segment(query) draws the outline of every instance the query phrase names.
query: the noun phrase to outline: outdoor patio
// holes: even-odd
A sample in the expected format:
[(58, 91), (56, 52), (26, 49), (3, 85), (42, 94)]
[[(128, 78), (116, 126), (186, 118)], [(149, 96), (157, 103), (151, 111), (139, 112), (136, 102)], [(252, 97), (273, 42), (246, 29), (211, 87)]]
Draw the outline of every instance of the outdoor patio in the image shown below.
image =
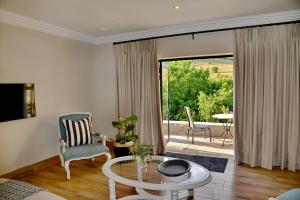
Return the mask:
[[(182, 153), (188, 153), (192, 154), (199, 153), (207, 155), (215, 156), (228, 157), (232, 157), (234, 153), (233, 150), (233, 138), (226, 138), (223, 147), (223, 138), (218, 138), (224, 130), (222, 123), (199, 122), (195, 122), (195, 124), (206, 124), (210, 127), (212, 135), (212, 142), (210, 142), (209, 137), (208, 130), (206, 136), (207, 136), (205, 140), (204, 136), (204, 132), (195, 132), (195, 139), (193, 145), (191, 141), (192, 139), (191, 134), (188, 140), (187, 135), (188, 121), (170, 121), (170, 139), (167, 144), (167, 151), (177, 152)], [(166, 141), (168, 138), (168, 122), (169, 121), (165, 120), (163, 129)], [(233, 125), (230, 129), (233, 136)]]

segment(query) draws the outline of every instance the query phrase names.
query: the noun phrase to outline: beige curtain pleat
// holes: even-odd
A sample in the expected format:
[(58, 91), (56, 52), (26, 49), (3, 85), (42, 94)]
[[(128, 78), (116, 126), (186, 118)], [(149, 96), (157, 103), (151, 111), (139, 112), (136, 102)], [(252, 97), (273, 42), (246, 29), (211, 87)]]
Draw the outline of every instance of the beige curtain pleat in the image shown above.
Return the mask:
[(253, 167), (260, 166), (271, 170), (273, 166), (280, 166), (282, 169), (287, 168), (293, 171), (300, 168), (300, 104), (300, 25), (299, 24), (292, 24), (235, 30), (234, 35), (234, 53), (235, 61), (234, 65), (235, 89), (234, 115), (235, 119), (235, 149), (236, 163), (242, 162), (248, 164)]
[(161, 107), (159, 81), (159, 67), (157, 57), (155, 40), (147, 40), (121, 44), (114, 45), (114, 50), (116, 61), (117, 85), (117, 92), (116, 99), (118, 111), (118, 116), (127, 116), (135, 113), (138, 117), (138, 122), (135, 131), (139, 133), (139, 142), (142, 144), (151, 144), (155, 146), (156, 153), (164, 153), (165, 151), (162, 127), (162, 119), (160, 107)]

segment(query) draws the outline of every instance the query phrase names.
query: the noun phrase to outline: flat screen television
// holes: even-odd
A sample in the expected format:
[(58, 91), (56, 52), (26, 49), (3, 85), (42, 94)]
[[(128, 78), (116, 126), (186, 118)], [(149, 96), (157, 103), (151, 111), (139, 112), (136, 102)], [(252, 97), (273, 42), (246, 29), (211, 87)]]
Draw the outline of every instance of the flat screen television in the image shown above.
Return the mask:
[(35, 97), (34, 84), (32, 83), (8, 83), (10, 84), (4, 83), (0, 83), (0, 122), (21, 119), (34, 117), (36, 116), (35, 101)]

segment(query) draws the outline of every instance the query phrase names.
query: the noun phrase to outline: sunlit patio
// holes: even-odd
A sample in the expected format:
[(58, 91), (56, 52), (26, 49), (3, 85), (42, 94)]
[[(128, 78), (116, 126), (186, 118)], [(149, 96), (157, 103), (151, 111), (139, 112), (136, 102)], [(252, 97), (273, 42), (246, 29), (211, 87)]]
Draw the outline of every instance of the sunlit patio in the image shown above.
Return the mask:
[[(224, 137), (218, 137), (223, 134), (224, 128), (222, 123), (195, 122), (195, 124), (206, 124), (210, 127), (212, 136), (212, 141), (210, 142), (209, 136), (208, 132), (205, 139), (204, 132), (195, 132), (194, 143), (192, 144), (191, 134), (188, 140), (187, 136), (188, 122), (186, 121), (170, 121), (168, 128), (168, 121), (164, 121), (164, 133), (165, 139), (169, 141), (167, 143), (167, 151), (195, 154), (196, 153), (214, 156), (228, 157), (232, 157), (234, 153), (233, 148), (233, 138), (228, 136), (225, 140), (224, 145), (223, 144)], [(168, 140), (168, 130), (170, 131), (170, 139)], [(233, 135), (233, 126), (231, 126), (230, 130)]]

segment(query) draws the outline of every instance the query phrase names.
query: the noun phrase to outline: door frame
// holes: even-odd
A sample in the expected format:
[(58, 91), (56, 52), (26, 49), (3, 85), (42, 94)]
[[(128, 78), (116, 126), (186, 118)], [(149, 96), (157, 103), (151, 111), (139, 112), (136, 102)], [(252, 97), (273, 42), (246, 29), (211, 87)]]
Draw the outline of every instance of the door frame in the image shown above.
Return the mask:
[[(162, 120), (164, 120), (163, 117), (163, 100), (162, 91), (163, 93), (162, 84), (162, 63), (165, 62), (171, 61), (188, 60), (207, 59), (216, 58), (220, 58), (233, 57), (234, 59), (234, 55), (231, 53), (227, 53), (229, 54), (208, 55), (198, 56), (177, 57), (173, 58), (162, 58), (158, 59), (159, 65), (159, 70), (160, 88), (161, 106), (161, 110)], [(168, 74), (168, 100), (167, 104), (168, 110), (168, 137), (167, 141), (171, 140), (170, 139), (170, 129), (169, 106), (169, 99), (170, 95), (169, 90), (169, 72)], [(233, 64), (233, 68), (234, 70), (234, 66)], [(234, 80), (234, 77), (233, 78)]]

